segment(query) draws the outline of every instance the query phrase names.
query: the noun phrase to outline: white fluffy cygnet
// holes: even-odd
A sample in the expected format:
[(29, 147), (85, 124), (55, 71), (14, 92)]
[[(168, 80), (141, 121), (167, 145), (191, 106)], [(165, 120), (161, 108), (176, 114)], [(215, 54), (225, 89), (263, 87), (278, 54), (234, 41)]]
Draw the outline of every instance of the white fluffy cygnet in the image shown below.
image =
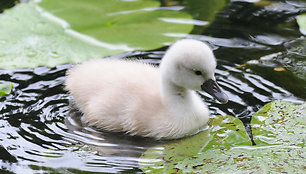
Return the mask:
[(138, 135), (147, 137), (162, 138), (170, 139), (183, 137), (191, 134), (206, 125), (209, 119), (209, 113), (208, 108), (195, 91), (199, 91), (203, 90), (215, 97), (222, 103), (227, 103), (227, 97), (221, 90), (215, 81), (214, 72), (216, 65), (215, 58), (211, 49), (205, 44), (199, 41), (188, 39), (184, 39), (176, 42), (169, 48), (163, 58), (159, 68), (133, 60), (105, 59), (98, 59), (90, 60), (75, 66), (67, 72), (66, 89), (73, 97), (75, 104), (84, 115), (84, 121), (89, 125), (109, 131), (124, 132), (133, 135)]

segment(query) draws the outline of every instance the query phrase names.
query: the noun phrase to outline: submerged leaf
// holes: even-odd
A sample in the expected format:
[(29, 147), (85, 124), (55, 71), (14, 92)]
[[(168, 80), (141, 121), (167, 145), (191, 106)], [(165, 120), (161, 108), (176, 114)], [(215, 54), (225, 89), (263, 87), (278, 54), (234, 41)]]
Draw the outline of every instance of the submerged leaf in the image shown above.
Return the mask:
[(0, 96), (5, 95), (7, 95), (11, 93), (13, 86), (13, 84), (11, 83), (7, 83), (9, 84), (0, 84)]
[(148, 149), (142, 156), (139, 163), (143, 171), (147, 173), (242, 173), (303, 173), (305, 166), (304, 160), (306, 153), (304, 149), (305, 137), (305, 126), (306, 114), (305, 105), (295, 105), (285, 102), (276, 101), (266, 105), (259, 111), (254, 116), (252, 120), (253, 133), (254, 139), (257, 145), (253, 146), (240, 120), (230, 116), (212, 118), (208, 129), (192, 137), (171, 142)]
[(287, 70), (283, 67), (275, 67), (274, 70), (275, 71), (282, 72), (280, 71), (285, 71)]
[(145, 50), (157, 49), (174, 41), (179, 37), (168, 36), (167, 33), (172, 33), (187, 34), (192, 30), (193, 26), (191, 16), (185, 12), (165, 9), (159, 9), (160, 2), (151, 0), (128, 1), (112, 0), (94, 0), (90, 1), (76, 0), (69, 0), (65, 1), (55, 0), (43, 0), (39, 2), (33, 1), (19, 4), (13, 8), (5, 11), (0, 17), (0, 68), (23, 68), (27, 67), (32, 68), (39, 66), (47, 66), (52, 67), (60, 64), (69, 63), (76, 63), (88, 59), (113, 55), (138, 49)]

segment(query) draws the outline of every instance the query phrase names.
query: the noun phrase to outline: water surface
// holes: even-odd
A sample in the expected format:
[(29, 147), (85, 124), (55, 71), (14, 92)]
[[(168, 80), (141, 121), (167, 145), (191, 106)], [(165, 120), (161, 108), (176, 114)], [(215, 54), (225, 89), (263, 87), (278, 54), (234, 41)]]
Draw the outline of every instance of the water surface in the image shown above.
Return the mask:
[[(0, 170), (9, 173), (42, 173), (46, 172), (63, 173), (99, 172), (106, 173), (141, 173), (137, 163), (139, 155), (147, 148), (163, 142), (153, 140), (149, 138), (132, 137), (118, 133), (105, 132), (82, 125), (79, 113), (69, 108), (69, 95), (64, 91), (65, 73), (73, 65), (67, 64), (52, 68), (42, 67), (30, 69), (0, 70), (0, 83), (12, 82), (15, 86), (12, 94), (0, 97)], [(212, 114), (231, 115), (241, 119), (249, 130), (251, 115), (268, 102), (275, 100), (284, 100), (299, 104), (303, 103), (306, 98), (305, 52), (306, 44), (305, 38), (299, 31), (295, 18), (299, 14), (305, 12), (305, 1), (272, 1), (275, 3), (268, 5), (256, 5), (247, 1), (231, 0), (224, 9), (218, 13), (214, 22), (206, 28), (199, 24), (188, 37), (208, 42), (214, 50), (218, 64), (216, 72), (216, 77), (220, 85), (229, 96), (229, 103), (225, 105), (219, 103), (205, 93), (201, 93), (203, 99), (208, 105)], [(167, 47), (149, 51), (136, 51), (114, 56), (114, 58), (132, 58), (136, 57), (144, 61), (158, 65)], [(186, 5), (186, 1), (173, 1), (173, 9), (181, 10), (178, 6), (191, 13), (195, 19), (201, 21), (200, 13), (202, 9)], [(11, 7), (10, 3), (9, 6), (1, 6), (2, 9)]]

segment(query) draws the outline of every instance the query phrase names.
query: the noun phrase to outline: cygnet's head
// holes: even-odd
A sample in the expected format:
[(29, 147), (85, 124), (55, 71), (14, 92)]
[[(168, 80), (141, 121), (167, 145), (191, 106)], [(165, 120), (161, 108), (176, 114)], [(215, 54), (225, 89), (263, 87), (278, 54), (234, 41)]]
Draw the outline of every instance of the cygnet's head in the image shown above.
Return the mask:
[(223, 93), (221, 89), (217, 84), (215, 80), (214, 72), (216, 67), (216, 61), (213, 53), (210, 47), (204, 43), (200, 41), (188, 39), (184, 39), (176, 42), (168, 49), (164, 57), (160, 66), (162, 77), (162, 79), (167, 81), (178, 87), (199, 91), (203, 90), (205, 91), (223, 103), (227, 103), (228, 97)]

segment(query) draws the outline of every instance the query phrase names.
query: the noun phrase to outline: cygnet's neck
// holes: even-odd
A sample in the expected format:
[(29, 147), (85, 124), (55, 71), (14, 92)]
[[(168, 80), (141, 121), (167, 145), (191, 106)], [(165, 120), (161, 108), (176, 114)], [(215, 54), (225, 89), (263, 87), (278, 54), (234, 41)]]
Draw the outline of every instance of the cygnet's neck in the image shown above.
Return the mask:
[(194, 91), (184, 88), (178, 86), (174, 84), (169, 81), (162, 80), (161, 85), (161, 96), (165, 106), (170, 110), (169, 121), (170, 124), (166, 126), (170, 129), (171, 136), (180, 137), (194, 133), (198, 129), (204, 126), (208, 122), (209, 118), (209, 114), (207, 106), (203, 103), (199, 96)]
[(187, 100), (189, 97), (191, 92), (192, 91), (185, 88), (178, 86), (171, 82), (166, 80), (162, 80), (161, 88), (162, 90), (162, 94), (165, 98), (165, 100), (170, 99), (183, 100)]
[(162, 79), (161, 86), (161, 93), (164, 103), (170, 110), (173, 114), (173, 116), (178, 118), (185, 117), (198, 117), (197, 112), (199, 105), (203, 106), (202, 101), (200, 105), (199, 102), (199, 98), (195, 91), (190, 90), (176, 85), (170, 81), (167, 81), (167, 79)]

